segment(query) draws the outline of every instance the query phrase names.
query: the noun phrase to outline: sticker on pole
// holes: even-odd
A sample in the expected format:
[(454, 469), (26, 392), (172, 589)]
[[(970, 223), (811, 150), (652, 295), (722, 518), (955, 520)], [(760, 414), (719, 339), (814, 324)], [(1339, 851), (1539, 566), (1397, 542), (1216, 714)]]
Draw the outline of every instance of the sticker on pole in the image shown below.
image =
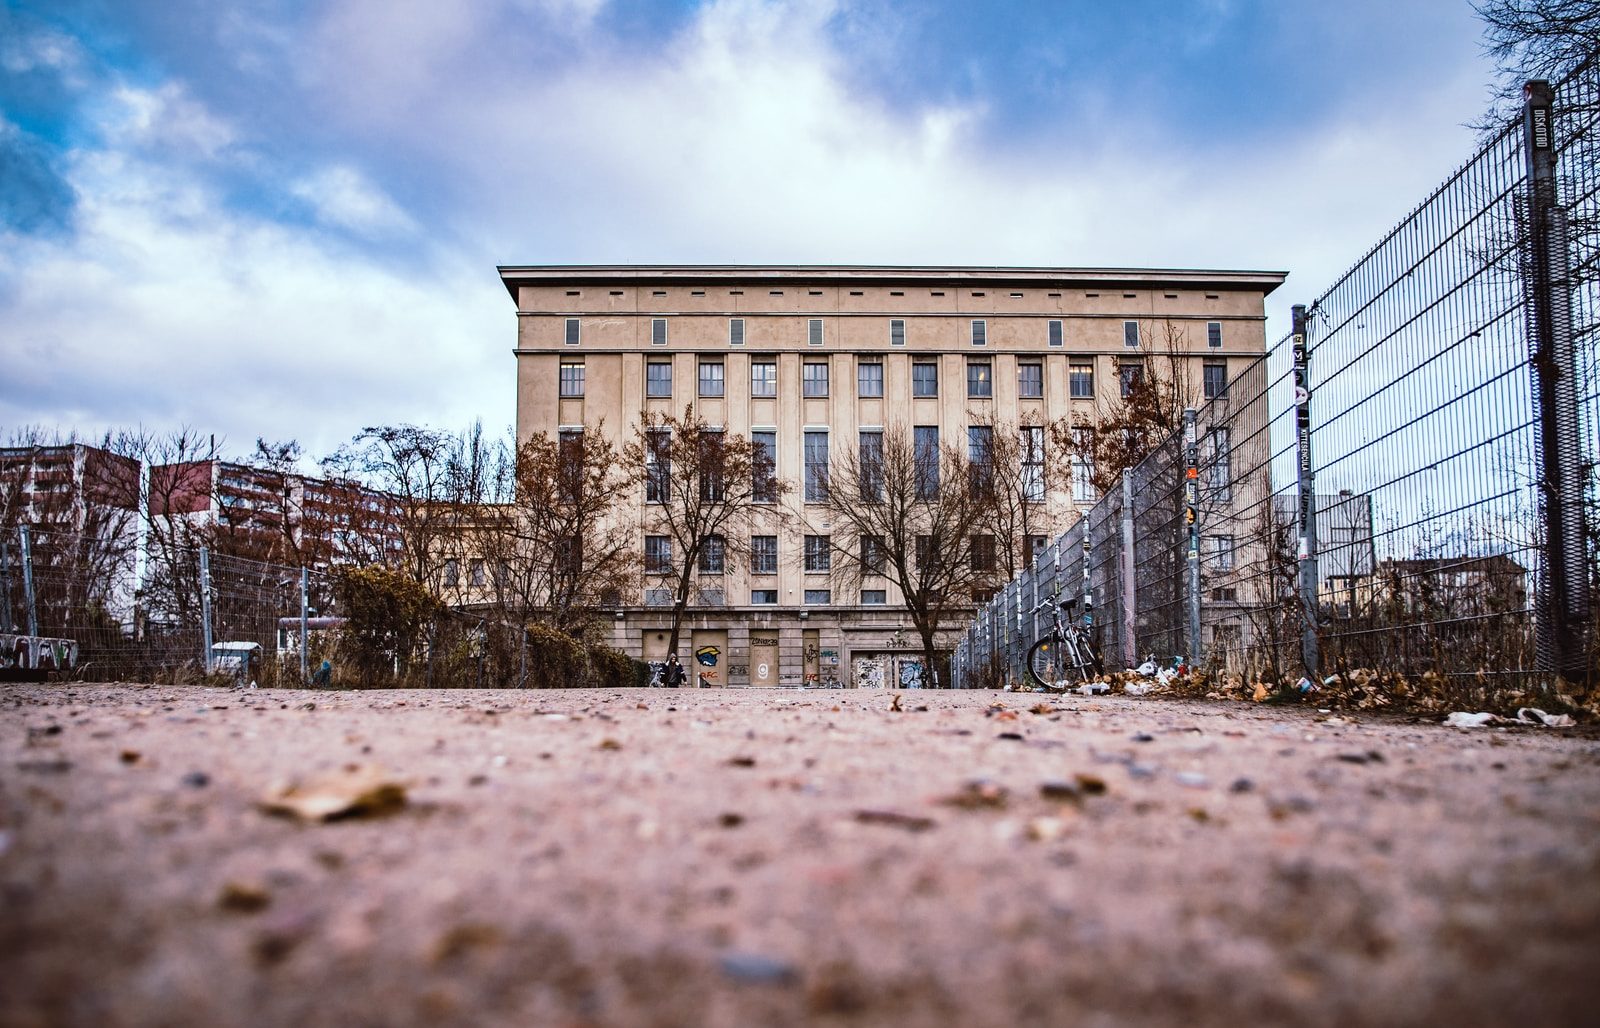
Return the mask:
[(1294, 388), (1294, 403), (1297, 405), (1308, 403), (1310, 398), (1309, 390), (1303, 386), (1297, 385)]

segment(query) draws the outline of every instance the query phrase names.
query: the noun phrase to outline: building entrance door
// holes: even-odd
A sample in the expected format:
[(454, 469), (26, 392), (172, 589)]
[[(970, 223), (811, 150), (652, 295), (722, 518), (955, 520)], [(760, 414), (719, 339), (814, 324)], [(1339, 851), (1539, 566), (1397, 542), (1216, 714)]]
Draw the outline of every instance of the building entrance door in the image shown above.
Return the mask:
[(699, 688), (727, 686), (727, 632), (723, 630), (694, 630), (693, 636), (692, 660), (690, 664), (691, 682)]
[(779, 682), (779, 656), (778, 633), (770, 630), (764, 631), (753, 630), (750, 635), (750, 682), (753, 687), (776, 687)]

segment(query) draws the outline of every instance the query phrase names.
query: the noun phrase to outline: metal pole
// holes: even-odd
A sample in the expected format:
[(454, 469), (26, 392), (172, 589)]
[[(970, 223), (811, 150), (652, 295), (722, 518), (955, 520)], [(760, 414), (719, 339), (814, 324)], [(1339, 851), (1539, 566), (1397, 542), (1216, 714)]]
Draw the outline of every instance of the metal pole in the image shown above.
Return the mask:
[(1185, 449), (1185, 520), (1187, 527), (1187, 594), (1188, 646), (1187, 663), (1193, 666), (1198, 665), (1201, 653), (1201, 582), (1200, 541), (1198, 521), (1198, 437), (1197, 414), (1195, 408), (1186, 408), (1183, 414)]
[(1136, 622), (1135, 543), (1132, 468), (1121, 473), (1122, 505), (1121, 518), (1122, 540), (1121, 566), (1122, 572), (1122, 654), (1128, 668), (1139, 664), (1135, 636)]
[(23, 571), (24, 592), (28, 634), (35, 637), (39, 636), (36, 601), (33, 573), (33, 564), (31, 546), (31, 537), (29, 525), (19, 525)]
[(1580, 427), (1576, 361), (1571, 322), (1571, 281), (1566, 216), (1558, 201), (1553, 114), (1554, 91), (1547, 81), (1537, 80), (1526, 83), (1524, 112), (1525, 150), (1528, 181), (1528, 230), (1524, 245), (1524, 294), (1538, 417), (1538, 499), (1545, 538), (1542, 573), (1538, 580), (1538, 665), (1569, 679), (1582, 679), (1586, 669), (1584, 637), (1590, 617), (1583, 516), (1583, 479), (1589, 464)]
[(10, 590), (11, 586), (9, 547), (8, 543), (0, 542), (0, 632), (11, 633), (13, 629), (11, 610), (10, 606), (11, 600)]
[(302, 568), (300, 576), (300, 662), (301, 686), (304, 687), (309, 681), (308, 628), (309, 604), (309, 574), (307, 568)]
[(1318, 571), (1316, 513), (1313, 464), (1311, 450), (1311, 418), (1309, 372), (1309, 354), (1307, 342), (1307, 312), (1304, 304), (1292, 307), (1293, 376), (1296, 419), (1298, 474), (1298, 541), (1299, 587), (1303, 618), (1302, 657), (1307, 676), (1315, 678), (1320, 661), (1317, 632)]
[(200, 562), (200, 589), (202, 628), (203, 659), (202, 666), (206, 674), (211, 672), (212, 630), (212, 606), (209, 552), (206, 547), (201, 547), (199, 552)]

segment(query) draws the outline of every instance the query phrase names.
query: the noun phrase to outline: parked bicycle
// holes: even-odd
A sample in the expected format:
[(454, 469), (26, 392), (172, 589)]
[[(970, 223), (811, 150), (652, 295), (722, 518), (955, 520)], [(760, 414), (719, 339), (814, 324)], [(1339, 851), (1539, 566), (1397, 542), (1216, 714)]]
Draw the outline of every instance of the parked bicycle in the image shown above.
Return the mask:
[(1098, 678), (1103, 670), (1099, 656), (1087, 632), (1080, 628), (1073, 615), (1078, 601), (1070, 598), (1063, 603), (1045, 597), (1034, 609), (1035, 614), (1046, 608), (1051, 609), (1051, 630), (1032, 645), (1027, 655), (1026, 670), (1029, 677), (1037, 686), (1049, 691), (1062, 692), (1078, 687)]

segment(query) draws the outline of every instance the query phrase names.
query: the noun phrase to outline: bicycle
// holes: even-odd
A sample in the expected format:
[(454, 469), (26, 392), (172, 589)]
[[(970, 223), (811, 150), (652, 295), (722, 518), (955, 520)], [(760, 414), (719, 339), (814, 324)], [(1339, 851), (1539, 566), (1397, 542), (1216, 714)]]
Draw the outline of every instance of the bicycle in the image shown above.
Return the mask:
[(1046, 597), (1033, 609), (1035, 614), (1047, 607), (1052, 611), (1051, 631), (1034, 643), (1027, 653), (1026, 672), (1036, 685), (1048, 691), (1063, 692), (1095, 680), (1102, 672), (1102, 665), (1090, 639), (1079, 628), (1073, 619), (1073, 611), (1078, 601), (1070, 599), (1065, 602), (1066, 621), (1062, 619), (1063, 606)]

